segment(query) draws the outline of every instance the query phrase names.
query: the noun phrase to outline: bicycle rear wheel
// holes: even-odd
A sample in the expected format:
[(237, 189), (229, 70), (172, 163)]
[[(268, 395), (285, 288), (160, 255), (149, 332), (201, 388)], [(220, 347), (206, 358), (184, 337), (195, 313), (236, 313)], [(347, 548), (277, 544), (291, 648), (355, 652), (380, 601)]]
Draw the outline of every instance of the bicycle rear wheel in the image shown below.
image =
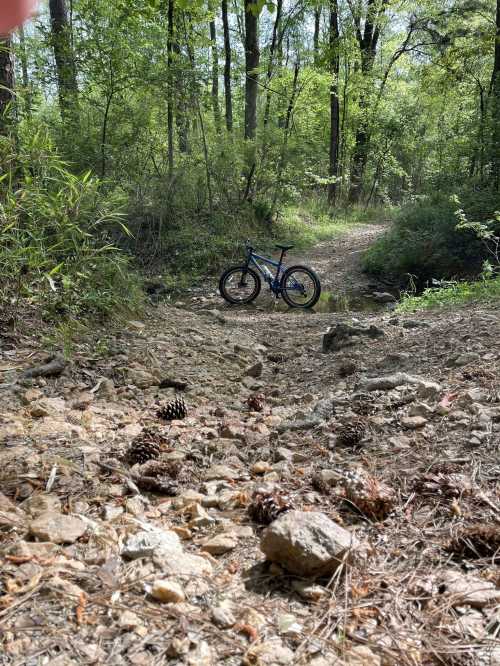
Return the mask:
[(316, 304), (320, 297), (321, 293), (321, 285), (318, 277), (312, 269), (304, 266), (293, 266), (286, 270), (281, 281), (281, 291), (284, 301), (291, 307), (305, 309), (311, 308)]
[(259, 295), (261, 288), (261, 279), (257, 272), (252, 269), (245, 266), (235, 266), (227, 269), (222, 275), (219, 284), (219, 290), (222, 297), (228, 302), (232, 304), (247, 304), (252, 302)]

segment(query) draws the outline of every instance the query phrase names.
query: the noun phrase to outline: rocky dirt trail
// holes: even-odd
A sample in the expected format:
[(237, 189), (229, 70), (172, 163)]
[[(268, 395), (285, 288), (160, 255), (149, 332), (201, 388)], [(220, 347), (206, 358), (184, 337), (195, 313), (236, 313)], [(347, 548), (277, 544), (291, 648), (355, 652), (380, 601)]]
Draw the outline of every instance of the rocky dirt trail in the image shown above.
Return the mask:
[[(291, 313), (276, 309), (264, 298), (256, 308), (226, 309), (219, 300), (192, 292), (177, 306), (159, 304), (118, 331), (102, 330), (81, 339), (66, 362), (58, 356), (47, 365), (38, 336), (4, 331), (0, 340), (0, 663), (20, 665), (127, 664), (375, 666), (463, 665), (492, 666), (500, 663), (500, 309), (481, 307), (401, 316), (390, 311)], [(358, 251), (376, 230), (373, 226), (316, 249), (304, 261), (316, 267), (327, 287), (337, 282), (377, 291), (359, 272)]]

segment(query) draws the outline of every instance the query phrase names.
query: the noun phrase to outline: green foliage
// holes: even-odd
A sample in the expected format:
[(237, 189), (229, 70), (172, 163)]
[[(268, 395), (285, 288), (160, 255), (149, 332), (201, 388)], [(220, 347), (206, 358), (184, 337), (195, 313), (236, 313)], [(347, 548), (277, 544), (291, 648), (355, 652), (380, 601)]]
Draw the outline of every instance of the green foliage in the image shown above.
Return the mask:
[[(483, 275), (491, 277), (496, 273), (500, 273), (500, 212), (495, 211), (493, 218), (489, 219), (485, 221), (469, 220), (464, 210), (461, 208), (456, 211), (456, 215), (458, 219), (457, 230), (469, 230), (475, 233), (476, 237), (482, 242), (487, 253), (487, 257), (483, 264)], [(455, 203), (460, 204), (458, 198), (455, 198)]]
[[(339, 3), (338, 80), (340, 139), (338, 149), (337, 206), (332, 215), (325, 205), (327, 184), (332, 182), (329, 154), (332, 72), (332, 51), (327, 2), (284, 3), (279, 27), (275, 1), (255, 0), (250, 7), (260, 20), (256, 140), (243, 140), (246, 100), (244, 2), (229, 3), (230, 75), (232, 98), (232, 132), (225, 130), (225, 48), (219, 2), (188, 0), (170, 3), (174, 19), (168, 24), (169, 3), (158, 0), (74, 0), (68, 4), (69, 38), (65, 67), (75, 75), (69, 114), (61, 101), (60, 71), (54, 52), (47, 2), (22, 39), (15, 37), (17, 61), (16, 115), (19, 120), (19, 161), (12, 145), (1, 159), (7, 162), (3, 187), (4, 235), (10, 252), (0, 251), (4, 303), (21, 297), (44, 301), (47, 315), (108, 312), (127, 303), (129, 265), (117, 245), (175, 285), (186, 284), (189, 276), (213, 273), (241, 254), (241, 242), (249, 236), (266, 251), (276, 239), (291, 238), (301, 249), (370, 215), (371, 207), (409, 205), (397, 217), (395, 227), (365, 257), (366, 270), (405, 279), (407, 272), (416, 275), (420, 286), (432, 278), (477, 274), (485, 255), (484, 239), (476, 239), (472, 227), (457, 232), (453, 206), (447, 199), (460, 183), (478, 191), (485, 211), (475, 210), (473, 196), (463, 204), (467, 215), (482, 224), (499, 208), (483, 194), (491, 185), (493, 137), (491, 119), (496, 86), (491, 86), (495, 27), (494, 2), (417, 0), (378, 4), (376, 33), (380, 34), (374, 59), (368, 64), (357, 34), (357, 19), (363, 27), (371, 2)], [(352, 177), (359, 163), (360, 129), (366, 140), (360, 191), (363, 207), (346, 211)], [(312, 44), (314, 8), (322, 9), (318, 44)], [(26, 138), (33, 127), (42, 128), (37, 148)], [(66, 163), (59, 163), (44, 136), (49, 136)], [(210, 21), (217, 29), (214, 44), (207, 25)], [(119, 226), (122, 221), (132, 230), (133, 239)], [(272, 58), (272, 33), (279, 35)]]
[(26, 126), (15, 149), (11, 141), (5, 137), (0, 144), (0, 163), (5, 168), (0, 184), (0, 307), (11, 306), (15, 312), (24, 304), (41, 306), (45, 319), (58, 320), (67, 317), (102, 317), (114, 311), (135, 306), (138, 302), (138, 282), (131, 271), (126, 257), (115, 246), (111, 237), (118, 231), (126, 233), (122, 215), (119, 211), (120, 197), (102, 194), (98, 180), (87, 173), (80, 176), (72, 174), (56, 153), (47, 134), (42, 131), (35, 132), (33, 126)]
[(402, 300), (397, 309), (398, 312), (413, 312), (422, 309), (431, 309), (458, 306), (473, 302), (494, 302), (500, 300), (500, 277), (492, 279), (483, 279), (476, 281), (471, 281), (453, 282), (441, 287), (425, 289), (423, 293), (419, 296), (408, 294)]
[[(396, 219), (393, 228), (376, 242), (367, 252), (363, 258), (364, 270), (377, 275), (390, 275), (406, 282), (408, 275), (414, 275), (420, 285), (433, 279), (452, 278), (458, 275), (476, 275), (480, 272), (485, 253), (484, 247), (473, 231), (469, 229), (457, 230), (456, 207), (449, 198), (442, 195), (437, 195), (404, 207)], [(479, 214), (489, 203), (488, 198), (475, 195), (469, 198), (468, 207)]]

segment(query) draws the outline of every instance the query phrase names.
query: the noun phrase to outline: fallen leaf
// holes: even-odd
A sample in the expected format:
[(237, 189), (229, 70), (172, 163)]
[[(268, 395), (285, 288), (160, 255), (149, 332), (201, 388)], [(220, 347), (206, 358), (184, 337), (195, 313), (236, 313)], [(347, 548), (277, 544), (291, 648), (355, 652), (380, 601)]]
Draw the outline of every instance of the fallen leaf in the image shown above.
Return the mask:
[(250, 642), (255, 642), (258, 638), (258, 630), (251, 625), (243, 623), (235, 625), (234, 629), (240, 633), (244, 634), (249, 638)]
[(76, 620), (78, 625), (82, 625), (85, 621), (85, 617), (84, 617), (87, 604), (87, 597), (83, 591), (79, 596), (78, 605), (75, 612), (76, 614)]

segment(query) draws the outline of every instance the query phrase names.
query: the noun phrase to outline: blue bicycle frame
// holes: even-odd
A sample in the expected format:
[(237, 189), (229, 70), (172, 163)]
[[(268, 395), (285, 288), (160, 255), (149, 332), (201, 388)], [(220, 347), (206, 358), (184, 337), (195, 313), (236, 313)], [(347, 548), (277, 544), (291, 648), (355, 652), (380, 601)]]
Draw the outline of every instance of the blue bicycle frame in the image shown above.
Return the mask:
[[(275, 294), (279, 294), (281, 291), (281, 275), (286, 267), (282, 264), (282, 259), (278, 262), (261, 256), (256, 254), (252, 251), (250, 251), (248, 259), (247, 266), (251, 265), (256, 267), (256, 268), (263, 278), (269, 285), (271, 289)], [(277, 268), (276, 274), (274, 277), (271, 272), (266, 266), (261, 266), (258, 262), (260, 261)]]
[[(254, 266), (269, 286), (272, 291), (278, 298), (282, 291), (281, 282), (282, 275), (285, 271), (287, 267), (283, 264), (283, 260), (286, 250), (282, 250), (279, 262), (262, 256), (255, 253), (248, 242), (245, 245), (247, 253), (246, 267)], [(276, 273), (274, 277), (266, 265), (260, 266), (259, 261), (272, 266), (276, 268)], [(294, 285), (290, 288), (303, 292), (303, 286), (293, 280)], [(245, 278), (242, 275), (242, 280)]]

